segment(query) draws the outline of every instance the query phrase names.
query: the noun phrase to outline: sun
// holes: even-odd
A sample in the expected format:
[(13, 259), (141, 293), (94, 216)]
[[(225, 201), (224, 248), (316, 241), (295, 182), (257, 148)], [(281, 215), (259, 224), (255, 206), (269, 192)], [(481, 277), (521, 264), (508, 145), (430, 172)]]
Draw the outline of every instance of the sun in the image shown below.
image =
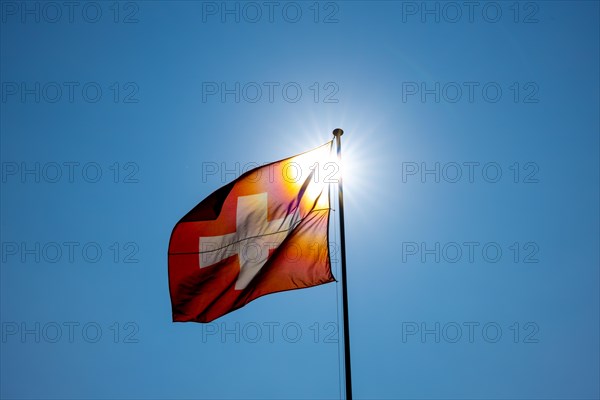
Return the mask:
[(316, 148), (287, 159), (282, 166), (283, 179), (285, 183), (288, 193), (302, 193), (302, 199), (301, 206), (306, 211), (313, 210), (325, 209), (329, 207), (329, 183), (336, 181), (335, 173), (340, 170), (336, 162), (332, 157), (332, 143), (328, 142)]

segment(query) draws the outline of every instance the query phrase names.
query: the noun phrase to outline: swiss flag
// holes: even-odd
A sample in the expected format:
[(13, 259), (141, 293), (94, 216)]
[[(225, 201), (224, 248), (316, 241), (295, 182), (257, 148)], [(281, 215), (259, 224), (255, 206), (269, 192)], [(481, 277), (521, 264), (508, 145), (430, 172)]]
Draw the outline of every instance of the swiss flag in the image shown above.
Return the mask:
[(170, 240), (168, 257), (170, 294), (174, 321), (209, 322), (242, 306), (263, 295), (288, 290), (305, 288), (335, 281), (331, 271), (328, 243), (329, 208), (329, 184), (337, 172), (337, 165), (329, 160), (331, 146), (330, 142), (311, 151), (257, 168), (247, 172), (234, 181), (217, 190), (197, 205), (175, 225)]

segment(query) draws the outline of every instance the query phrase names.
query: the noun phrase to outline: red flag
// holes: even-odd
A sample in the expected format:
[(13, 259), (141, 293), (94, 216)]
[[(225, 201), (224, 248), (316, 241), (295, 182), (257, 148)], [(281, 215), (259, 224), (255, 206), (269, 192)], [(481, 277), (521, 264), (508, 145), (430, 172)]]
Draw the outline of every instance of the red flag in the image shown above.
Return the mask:
[(234, 181), (217, 190), (197, 205), (174, 226), (169, 245), (169, 282), (174, 321), (209, 322), (240, 307), (261, 296), (277, 292), (314, 286), (335, 281), (331, 271), (328, 244), (329, 200), (328, 181), (336, 170), (336, 165), (328, 163), (332, 143), (330, 142), (311, 151), (257, 168), (247, 172)]

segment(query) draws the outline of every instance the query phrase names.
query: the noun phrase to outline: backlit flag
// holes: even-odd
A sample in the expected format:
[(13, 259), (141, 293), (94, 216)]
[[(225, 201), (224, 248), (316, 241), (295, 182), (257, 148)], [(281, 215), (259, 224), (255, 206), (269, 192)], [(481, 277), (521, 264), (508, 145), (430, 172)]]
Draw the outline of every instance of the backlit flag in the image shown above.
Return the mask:
[(168, 257), (170, 294), (174, 321), (209, 322), (240, 307), (261, 296), (272, 293), (315, 286), (335, 281), (331, 271), (328, 243), (328, 231), (330, 206), (328, 184), (334, 182), (338, 167), (330, 158), (332, 141), (311, 151), (253, 169), (210, 195), (196, 206), (175, 225), (170, 240)]

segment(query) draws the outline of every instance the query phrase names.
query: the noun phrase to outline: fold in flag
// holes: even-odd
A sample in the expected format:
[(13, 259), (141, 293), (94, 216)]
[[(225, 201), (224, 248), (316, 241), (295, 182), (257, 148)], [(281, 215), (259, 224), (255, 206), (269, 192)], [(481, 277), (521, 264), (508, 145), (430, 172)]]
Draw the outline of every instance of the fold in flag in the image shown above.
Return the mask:
[(250, 170), (232, 182), (214, 192), (197, 205), (175, 225), (170, 240), (168, 257), (170, 294), (174, 321), (209, 322), (243, 306), (261, 296), (272, 293), (315, 286), (335, 281), (331, 271), (328, 243), (329, 212), (330, 208), (328, 182), (331, 178), (325, 165), (330, 157), (332, 141), (313, 150)]

